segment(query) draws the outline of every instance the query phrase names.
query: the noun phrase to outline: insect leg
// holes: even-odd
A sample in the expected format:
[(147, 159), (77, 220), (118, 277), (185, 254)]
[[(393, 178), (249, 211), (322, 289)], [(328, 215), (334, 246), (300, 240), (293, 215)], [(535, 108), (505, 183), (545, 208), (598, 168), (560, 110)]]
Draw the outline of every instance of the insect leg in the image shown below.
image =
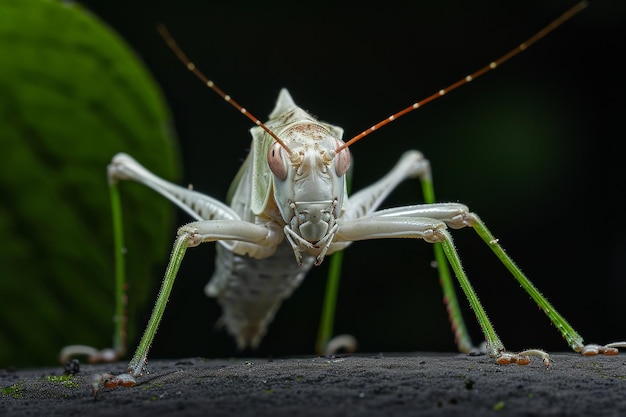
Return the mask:
[[(179, 229), (160, 290), (148, 323), (134, 355), (128, 365), (128, 372), (120, 375), (105, 374), (98, 376), (94, 385), (94, 396), (101, 387), (130, 386), (135, 385), (135, 379), (143, 374), (147, 359), (147, 355), (161, 320), (177, 274), (187, 248), (197, 246), (201, 243), (220, 240), (243, 242), (250, 246), (240, 246), (249, 250), (256, 245), (275, 248), (283, 238), (282, 232), (279, 227), (264, 226), (237, 220), (207, 220), (189, 223)], [(237, 247), (236, 243), (233, 247)]]
[(126, 285), (125, 268), (125, 248), (123, 236), (123, 231), (122, 212), (119, 191), (117, 182), (110, 182), (109, 186), (112, 216), (114, 245), (115, 271), (115, 298), (116, 302), (115, 311), (113, 318), (114, 324), (113, 347), (100, 350), (88, 345), (71, 345), (63, 347), (59, 355), (60, 362), (65, 363), (72, 358), (78, 356), (86, 356), (88, 361), (92, 363), (101, 362), (114, 362), (125, 356), (127, 343)]
[[(394, 168), (386, 175), (375, 183), (361, 190), (350, 197), (350, 211), (344, 214), (344, 219), (353, 219), (373, 213), (387, 196), (404, 180), (410, 178), (420, 178), (424, 201), (429, 204), (435, 203), (434, 189), (429, 161), (418, 151), (408, 151), (401, 158)], [(458, 351), (465, 353), (479, 350), (473, 346), (463, 318), (456, 293), (454, 289), (453, 279), (441, 245), (434, 244), (434, 254), (440, 281), (442, 288), (445, 302)]]
[[(461, 227), (465, 217), (465, 207), (459, 204), (435, 204), (385, 210), (351, 221), (342, 222), (336, 239), (352, 241), (391, 238), (420, 238), (430, 243), (440, 243), (444, 253), (456, 275), (457, 279), (471, 306), (476, 316), (485, 338), (490, 355), (495, 358), (498, 363), (503, 364), (511, 363), (526, 364), (530, 362), (529, 356), (538, 356), (542, 358), (545, 364), (549, 366), (549, 355), (543, 351), (536, 349), (532, 349), (517, 353), (507, 352), (489, 319), (465, 273), (451, 236), (447, 229), (446, 222), (454, 223), (454, 227)], [(421, 214), (420, 210), (431, 217), (412, 217), (403, 214)], [(460, 212), (461, 216), (448, 216), (454, 210)], [(438, 216), (445, 220), (439, 220)]]
[[(377, 211), (367, 218), (368, 222), (378, 218), (397, 218), (399, 222), (407, 221), (407, 230), (422, 222), (425, 217), (442, 221), (448, 226), (452, 228), (472, 227), (481, 238), (491, 249), (522, 287), (544, 312), (559, 331), (572, 349), (585, 356), (592, 356), (597, 354), (616, 355), (619, 348), (626, 348), (626, 341), (615, 342), (604, 345), (590, 344), (584, 344), (581, 336), (555, 309), (531, 282), (521, 270), (506, 253), (498, 241), (476, 214), (472, 213), (463, 205), (454, 203), (437, 203), (439, 204), (406, 206)], [(515, 354), (504, 352), (504, 347), (493, 331), (490, 323), (476, 313), (486, 338), (491, 355), (496, 356), (499, 363), (504, 364), (514, 362), (525, 364), (523, 357), (527, 355), (535, 355), (543, 357), (545, 364), (549, 363), (547, 355), (538, 350), (533, 349)], [(453, 268), (461, 285), (473, 308), (477, 312), (478, 299), (474, 299), (475, 295), (468, 282), (453, 244), (452, 238), (448, 236), (442, 243), (445, 254)], [(373, 237), (363, 233), (366, 229), (361, 232), (361, 238), (400, 237), (412, 237), (410, 233), (402, 236), (401, 230), (394, 231), (388, 226), (384, 226), (387, 231), (386, 235)], [(341, 225), (342, 235), (348, 230), (349, 225)], [(350, 239), (358, 239), (354, 235)], [(408, 223), (407, 219), (414, 219)], [(445, 234), (450, 235), (446, 230)]]
[(176, 239), (160, 290), (147, 326), (133, 357), (128, 365), (127, 372), (119, 375), (107, 374), (98, 375), (94, 378), (93, 389), (94, 397), (97, 397), (98, 391), (103, 387), (110, 388), (120, 386), (132, 386), (136, 384), (136, 378), (142, 374), (146, 365), (148, 352), (162, 317), (173, 286), (174, 281), (188, 245), (189, 233), (183, 233)]
[[(125, 248), (123, 236), (123, 228), (122, 213), (118, 183), (122, 180), (130, 180), (141, 183), (167, 198), (196, 220), (229, 220), (239, 222), (239, 217), (230, 207), (216, 199), (190, 189), (173, 184), (160, 178), (149, 171), (127, 154), (120, 153), (114, 156), (108, 169), (114, 236), (115, 271), (116, 291), (116, 303), (114, 319), (115, 327), (113, 339), (113, 348), (99, 350), (91, 346), (79, 345), (72, 345), (64, 347), (60, 353), (60, 359), (62, 363), (75, 356), (87, 356), (88, 362), (113, 362), (125, 356), (127, 343), (126, 326), (126, 303)], [(240, 251), (254, 252), (258, 256), (271, 252), (274, 248), (242, 242), (232, 242), (231, 248), (238, 247)], [(267, 229), (263, 229), (262, 233), (267, 233)]]
[(496, 239), (477, 215), (472, 213), (468, 219), (476, 232), (495, 254), (524, 289), (548, 317), (553, 324), (559, 331), (570, 347), (576, 352), (580, 353), (585, 356), (592, 356), (598, 354), (614, 355), (618, 354), (618, 348), (626, 348), (626, 341), (616, 342), (605, 345), (588, 344), (584, 344), (582, 337), (548, 301), (531, 282), (521, 270), (506, 253)]

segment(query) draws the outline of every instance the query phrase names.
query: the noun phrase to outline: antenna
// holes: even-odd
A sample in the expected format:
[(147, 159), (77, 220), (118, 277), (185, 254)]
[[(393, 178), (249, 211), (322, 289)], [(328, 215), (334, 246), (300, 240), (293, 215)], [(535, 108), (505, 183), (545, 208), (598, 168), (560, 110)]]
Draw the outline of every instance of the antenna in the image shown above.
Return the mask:
[(337, 153), (355, 143), (371, 133), (404, 115), (432, 101), (445, 95), (455, 89), (472, 81), (482, 75), (494, 69), (523, 51), (584, 9), (589, 5), (586, 1), (581, 1), (575, 5), (549, 24), (515, 48), (492, 62), (452, 84), (425, 98), (411, 105), (381, 121), (373, 125), (368, 129), (355, 136), (336, 149)]
[(185, 66), (189, 70), (195, 75), (207, 86), (214, 91), (258, 126), (264, 130), (282, 146), (290, 156), (292, 152), (281, 139), (256, 117), (249, 112), (222, 90), (211, 80), (206, 77), (185, 54), (163, 24), (157, 25), (157, 30), (170, 48)]

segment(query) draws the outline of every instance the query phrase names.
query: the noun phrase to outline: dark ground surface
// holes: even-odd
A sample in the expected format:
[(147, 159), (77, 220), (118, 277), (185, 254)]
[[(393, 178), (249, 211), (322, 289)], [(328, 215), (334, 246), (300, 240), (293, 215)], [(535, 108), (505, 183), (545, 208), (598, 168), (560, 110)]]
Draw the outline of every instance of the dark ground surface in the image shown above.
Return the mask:
[(96, 401), (89, 390), (93, 374), (109, 371), (122, 372), (125, 364), (82, 365), (80, 372), (68, 381), (59, 381), (63, 368), (48, 368), (0, 371), (0, 416), (56, 415), (123, 416), (201, 415), (222, 416), (385, 416), (397, 415), (510, 416), (589, 416), (626, 415), (626, 360), (623, 356), (586, 358), (573, 354), (553, 354), (552, 365), (547, 371), (538, 359), (527, 366), (498, 366), (488, 356), (471, 356), (455, 354), (417, 353), (397, 355), (387, 354), (350, 356), (333, 358), (311, 357), (269, 359), (208, 359), (154, 360), (149, 363), (150, 374), (142, 378), (136, 387), (103, 390)]

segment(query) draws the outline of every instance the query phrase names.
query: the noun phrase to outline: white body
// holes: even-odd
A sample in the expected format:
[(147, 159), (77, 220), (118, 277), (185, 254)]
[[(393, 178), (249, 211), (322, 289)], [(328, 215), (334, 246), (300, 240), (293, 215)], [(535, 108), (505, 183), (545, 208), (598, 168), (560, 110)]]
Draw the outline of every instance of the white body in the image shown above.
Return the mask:
[(407, 152), (389, 174), (376, 183), (347, 199), (345, 177), (350, 161), (349, 151), (345, 149), (336, 154), (335, 150), (342, 145), (342, 129), (317, 120), (296, 105), (284, 88), (266, 126), (279, 136), (290, 150), (290, 154), (258, 126), (251, 129), (253, 138), (251, 151), (231, 186), (228, 206), (208, 196), (167, 182), (151, 174), (128, 155), (118, 154), (108, 169), (111, 180), (132, 179), (145, 184), (167, 197), (198, 221), (181, 228), (179, 233), (190, 233), (188, 246), (194, 246), (204, 241), (218, 241), (215, 273), (205, 290), (208, 296), (217, 298), (223, 309), (222, 321), (241, 349), (258, 345), (281, 302), (292, 294), (312, 266), (322, 262), (325, 255), (343, 249), (356, 240), (405, 237), (420, 238), (436, 243), (444, 238), (437, 232), (446, 228), (445, 222), (454, 227), (467, 226), (468, 210), (464, 205), (452, 203), (420, 205), (377, 211), (377, 207), (399, 182), (410, 177), (430, 178), (429, 164), (418, 151)]
[[(538, 356), (549, 367), (549, 354), (536, 348), (516, 353), (506, 351), (469, 281), (447, 228), (472, 227), (529, 295), (546, 314), (573, 350), (587, 356), (601, 354), (616, 355), (626, 342), (617, 342), (604, 345), (584, 344), (583, 339), (553, 307), (514, 263), (482, 221), (464, 205), (455, 203), (435, 203), (429, 164), (418, 151), (407, 151), (386, 176), (348, 198), (346, 192), (346, 174), (350, 165), (349, 146), (380, 127), (495, 68), (532, 44), (584, 8), (587, 4), (582, 1), (510, 52), (457, 82), (383, 120), (345, 143), (341, 139), (343, 129), (317, 120), (295, 105), (287, 90), (281, 90), (276, 106), (264, 125), (198, 71), (163, 28), (160, 32), (182, 62), (208, 86), (255, 123), (251, 151), (231, 187), (227, 205), (213, 198), (158, 178), (126, 154), (116, 154), (108, 168), (116, 234), (117, 334), (113, 350), (98, 351), (88, 346), (76, 345), (64, 348), (60, 356), (65, 359), (77, 354), (88, 354), (91, 360), (113, 360), (125, 354), (123, 245), (119, 196), (116, 185), (119, 180), (133, 180), (144, 184), (171, 200), (196, 220), (180, 228), (157, 300), (144, 334), (126, 372), (120, 375), (102, 374), (93, 379), (94, 396), (100, 387), (133, 386), (144, 370), (148, 354), (186, 250), (203, 242), (219, 241), (214, 275), (206, 288), (207, 295), (217, 298), (223, 309), (223, 322), (241, 348), (258, 345), (281, 302), (296, 289), (312, 265), (321, 263), (326, 255), (342, 249), (357, 240), (393, 238), (415, 238), (438, 244), (434, 246), (438, 272), (459, 351), (468, 352), (472, 347), (459, 307), (448, 266), (452, 269), (476, 317), (486, 341), (486, 349), (498, 364), (528, 364), (531, 356)], [(377, 210), (383, 200), (402, 181), (408, 178), (420, 178), (426, 204)]]

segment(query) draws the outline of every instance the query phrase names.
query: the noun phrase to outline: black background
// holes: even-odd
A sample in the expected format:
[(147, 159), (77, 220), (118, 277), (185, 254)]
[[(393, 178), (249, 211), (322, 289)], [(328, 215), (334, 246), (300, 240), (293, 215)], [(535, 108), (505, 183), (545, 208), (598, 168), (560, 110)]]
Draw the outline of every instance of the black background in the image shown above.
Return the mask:
[[(590, 7), (533, 47), (495, 71), (377, 132), (353, 147), (355, 191), (383, 175), (406, 149), (419, 149), (431, 160), (438, 201), (460, 201), (479, 214), (522, 269), (589, 342), (609, 342), (626, 338), (624, 298), (626, 287), (624, 266), (623, 175), (619, 142), (624, 112), (624, 7), (621, 2), (591, 2)], [(343, 127), (348, 138), (391, 114), (453, 82), (508, 51), (574, 4), (568, 1), (483, 2), (414, 2), (410, 5), (387, 2), (371, 6), (326, 6), (322, 3), (256, 3), (192, 1), (113, 1), (81, 2), (118, 31), (151, 70), (170, 103), (184, 166), (184, 183), (222, 200), (249, 146), (249, 121), (200, 84), (173, 56), (155, 30), (156, 23), (163, 22), (193, 61), (214, 81), (261, 120), (270, 113), (280, 87), (288, 87), (297, 103), (322, 119)], [(363, 351), (455, 350), (435, 273), (429, 266), (433, 250), (423, 242), (389, 241), (357, 242), (347, 250), (335, 331), (356, 335)], [(454, 232), (466, 270), (506, 346), (514, 350), (535, 346), (557, 351), (568, 349), (560, 335), (471, 230)], [(220, 313), (216, 302), (205, 297), (202, 290), (213, 269), (213, 245), (189, 250), (152, 350), (152, 357), (235, 355), (234, 341), (213, 327)], [(258, 354), (284, 355), (313, 353), (327, 268), (318, 267), (279, 312)], [(389, 207), (421, 201), (418, 182), (407, 182), (387, 201)], [(470, 310), (466, 311), (475, 340), (481, 340)]]

